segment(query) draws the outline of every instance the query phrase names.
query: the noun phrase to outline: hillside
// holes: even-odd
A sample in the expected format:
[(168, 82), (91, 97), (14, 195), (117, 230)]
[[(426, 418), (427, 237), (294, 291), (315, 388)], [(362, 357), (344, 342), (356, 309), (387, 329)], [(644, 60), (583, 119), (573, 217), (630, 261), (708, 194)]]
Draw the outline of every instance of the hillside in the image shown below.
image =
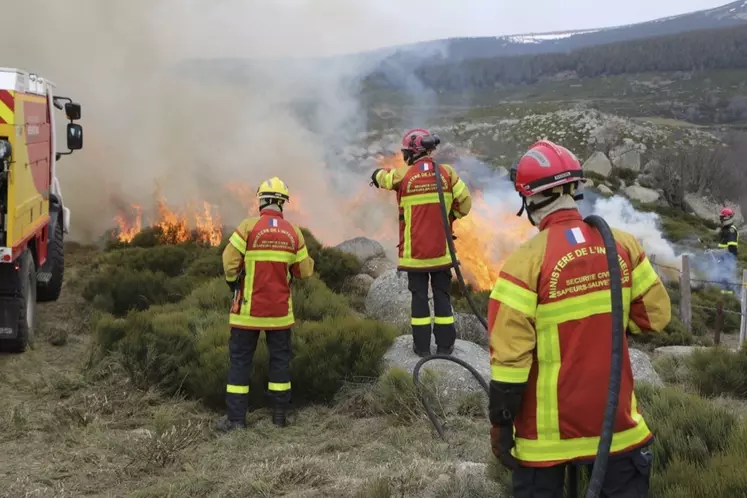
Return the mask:
[[(742, 69), (747, 67), (747, 25), (728, 28), (686, 32), (678, 34), (608, 44), (579, 49), (560, 54), (543, 54), (475, 59), (456, 64), (446, 61), (420, 65), (414, 72), (423, 85), (436, 91), (456, 92), (476, 90), (504, 85), (529, 84), (551, 77), (579, 77), (584, 78), (646, 72), (667, 72), (724, 69)], [(385, 67), (368, 78), (369, 85), (399, 89), (406, 89), (408, 82), (397, 77), (403, 71), (392, 72)]]
[(747, 24), (747, 4), (742, 0), (738, 0), (720, 7), (629, 25), (586, 30), (545, 33), (532, 33), (493, 37), (459, 38), (425, 42), (404, 46), (392, 55), (389, 61), (396, 64), (408, 61), (418, 52), (429, 53), (445, 53), (445, 63), (463, 62), (467, 60), (531, 54), (561, 53), (592, 46), (682, 33), (690, 31), (724, 28)]

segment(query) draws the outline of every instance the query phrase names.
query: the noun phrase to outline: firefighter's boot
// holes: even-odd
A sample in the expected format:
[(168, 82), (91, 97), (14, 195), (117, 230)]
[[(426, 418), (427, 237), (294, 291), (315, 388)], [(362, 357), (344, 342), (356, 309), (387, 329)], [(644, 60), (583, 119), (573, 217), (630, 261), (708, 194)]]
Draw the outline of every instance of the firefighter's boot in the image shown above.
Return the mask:
[(246, 429), (246, 423), (241, 421), (236, 421), (230, 420), (226, 417), (217, 421), (214, 425), (214, 430), (217, 432), (227, 433), (237, 429)]
[(290, 393), (288, 392), (281, 394), (275, 396), (273, 407), (272, 420), (274, 425), (278, 427), (285, 427), (288, 425), (287, 418), (287, 414), (290, 403)]

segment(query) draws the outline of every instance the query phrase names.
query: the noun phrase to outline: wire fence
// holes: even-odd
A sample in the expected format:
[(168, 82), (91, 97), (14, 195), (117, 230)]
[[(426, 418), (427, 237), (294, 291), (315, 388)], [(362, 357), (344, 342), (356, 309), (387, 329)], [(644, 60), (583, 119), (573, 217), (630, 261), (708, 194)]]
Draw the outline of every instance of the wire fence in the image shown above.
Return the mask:
[[(656, 262), (654, 256), (650, 258), (653, 267), (664, 280), (671, 279), (673, 274), (677, 276), (680, 293), (678, 307), (679, 318), (689, 331), (693, 332), (692, 321), (692, 313), (694, 308), (711, 312), (714, 322), (707, 325), (714, 330), (714, 340), (716, 344), (720, 343), (721, 336), (724, 326), (724, 315), (739, 316), (740, 320), (739, 333), (739, 347), (747, 340), (747, 280), (747, 269), (743, 273), (741, 281), (729, 279), (715, 280), (694, 277), (691, 272), (689, 256), (683, 254), (681, 268)], [(691, 293), (692, 287), (711, 286), (721, 290), (722, 296), (717, 302), (715, 306), (705, 306), (693, 303)], [(727, 304), (735, 296), (740, 302), (739, 311), (726, 308)]]

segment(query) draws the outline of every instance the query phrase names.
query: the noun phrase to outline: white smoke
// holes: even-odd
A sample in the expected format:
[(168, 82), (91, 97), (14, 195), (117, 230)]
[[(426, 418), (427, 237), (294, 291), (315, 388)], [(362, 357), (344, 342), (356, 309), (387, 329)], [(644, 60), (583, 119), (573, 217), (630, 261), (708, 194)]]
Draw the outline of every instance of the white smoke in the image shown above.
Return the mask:
[(657, 263), (679, 268), (681, 260), (678, 256), (674, 246), (665, 238), (660, 225), (660, 217), (655, 212), (644, 212), (636, 210), (627, 198), (619, 196), (614, 196), (609, 198), (598, 198), (593, 205), (593, 214), (603, 217), (611, 227), (625, 231), (633, 235), (638, 239), (647, 255), (654, 256)]

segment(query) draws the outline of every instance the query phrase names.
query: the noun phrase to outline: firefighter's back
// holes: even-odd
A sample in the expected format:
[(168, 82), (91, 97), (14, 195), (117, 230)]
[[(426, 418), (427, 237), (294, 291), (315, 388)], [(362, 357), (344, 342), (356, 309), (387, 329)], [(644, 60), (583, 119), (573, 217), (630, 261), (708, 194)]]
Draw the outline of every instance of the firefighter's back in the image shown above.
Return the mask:
[(292, 312), (290, 300), (291, 291), (289, 280), (289, 268), (296, 260), (301, 238), (299, 229), (287, 220), (272, 214), (263, 215), (247, 219), (244, 223), (246, 233), (245, 272), (245, 288), (249, 295), (245, 297), (245, 305), (249, 308), (241, 311), (253, 317), (264, 318), (289, 317), (292, 322)]
[(447, 247), (440, 203), (436, 185), (435, 168), (439, 168), (448, 213), (451, 209), (453, 198), (451, 179), (453, 169), (447, 165), (438, 165), (429, 156), (417, 161), (405, 171), (397, 192), (400, 206), (400, 225), (401, 241), (399, 249), (400, 269), (436, 268), (449, 266), (451, 262)]
[[(612, 326), (610, 284), (606, 253), (602, 237), (598, 231), (582, 221), (578, 215), (565, 220), (560, 219), (546, 228), (544, 250), (538, 281), (538, 300), (536, 321), (539, 366), (538, 387), (550, 387), (557, 391), (556, 407), (561, 438), (599, 437), (604, 415), (611, 363)], [(633, 391), (633, 378), (626, 342), (624, 350), (622, 381), (616, 427), (616, 431), (631, 429), (636, 426), (635, 408), (631, 406)], [(630, 248), (631, 234), (614, 230), (621, 270), (626, 324), (630, 306), (632, 266)]]

